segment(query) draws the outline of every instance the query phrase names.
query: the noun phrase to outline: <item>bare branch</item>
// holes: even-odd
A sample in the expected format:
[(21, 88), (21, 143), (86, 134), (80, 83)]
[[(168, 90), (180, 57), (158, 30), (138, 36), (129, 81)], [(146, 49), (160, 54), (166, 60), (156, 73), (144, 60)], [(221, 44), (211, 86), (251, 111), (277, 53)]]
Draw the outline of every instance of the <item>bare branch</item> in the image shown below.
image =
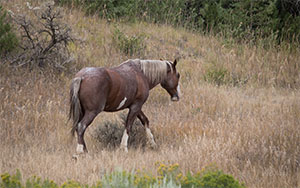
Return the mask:
[[(70, 42), (74, 40), (71, 34), (71, 29), (68, 25), (61, 22), (63, 15), (60, 10), (55, 7), (53, 3), (47, 3), (37, 8), (31, 8), (36, 19), (28, 19), (26, 16), (22, 15), (15, 16), (15, 21), (19, 26), (21, 31), (21, 35), (24, 39), (21, 47), (24, 51), (13, 61), (20, 65), (32, 64), (36, 64), (40, 66), (49, 65), (53, 64), (53, 66), (58, 67), (63, 67), (66, 63), (70, 61), (67, 45)], [(26, 5), (30, 7), (30, 4)]]

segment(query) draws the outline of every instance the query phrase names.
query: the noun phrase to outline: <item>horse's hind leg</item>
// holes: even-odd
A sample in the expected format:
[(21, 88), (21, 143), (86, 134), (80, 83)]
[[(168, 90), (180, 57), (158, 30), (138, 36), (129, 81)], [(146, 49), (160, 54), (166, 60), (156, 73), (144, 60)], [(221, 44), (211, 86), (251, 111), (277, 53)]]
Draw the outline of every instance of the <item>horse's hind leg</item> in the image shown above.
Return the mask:
[(86, 111), (82, 119), (79, 123), (77, 129), (77, 138), (78, 142), (76, 152), (79, 154), (86, 152), (88, 152), (84, 139), (84, 134), (86, 129), (92, 122), (97, 115), (99, 113), (91, 111)]
[(152, 148), (156, 148), (157, 146), (154, 140), (153, 134), (152, 133), (149, 127), (149, 121), (148, 119), (142, 111), (140, 111), (137, 116), (145, 127), (146, 129), (146, 133), (148, 141), (151, 147)]

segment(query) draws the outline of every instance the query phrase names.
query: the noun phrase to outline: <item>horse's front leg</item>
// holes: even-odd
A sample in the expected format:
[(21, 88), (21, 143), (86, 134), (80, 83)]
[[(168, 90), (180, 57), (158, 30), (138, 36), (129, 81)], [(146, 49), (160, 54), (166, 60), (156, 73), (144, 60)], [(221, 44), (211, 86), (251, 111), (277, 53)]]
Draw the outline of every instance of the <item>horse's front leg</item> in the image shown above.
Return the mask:
[(137, 115), (140, 110), (140, 106), (136, 105), (134, 105), (129, 108), (129, 112), (126, 120), (125, 129), (122, 138), (120, 147), (122, 151), (128, 152), (128, 143), (129, 133), (130, 135), (132, 125)]
[(149, 143), (151, 148), (155, 149), (157, 148), (157, 144), (155, 143), (153, 135), (149, 127), (149, 121), (145, 114), (141, 111), (140, 111), (137, 116), (140, 120), (146, 129), (146, 133), (148, 142)]

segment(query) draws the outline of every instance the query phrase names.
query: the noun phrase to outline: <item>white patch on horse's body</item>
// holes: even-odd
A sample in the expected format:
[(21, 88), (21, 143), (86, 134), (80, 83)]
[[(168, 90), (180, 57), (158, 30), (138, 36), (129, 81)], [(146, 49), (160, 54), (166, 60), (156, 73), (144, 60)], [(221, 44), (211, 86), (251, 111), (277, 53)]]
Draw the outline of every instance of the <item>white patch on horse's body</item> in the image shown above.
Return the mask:
[(118, 107), (117, 106), (117, 110), (124, 106), (125, 103), (127, 99), (126, 96), (120, 103)]
[(128, 152), (127, 146), (128, 142), (128, 139), (129, 137), (127, 133), (127, 130), (125, 129), (123, 134), (121, 142), (121, 147), (120, 145), (121, 149), (122, 149), (126, 152)]
[(84, 146), (81, 144), (77, 144), (77, 149), (76, 150), (78, 154), (83, 153), (84, 153), (84, 149), (83, 151)]

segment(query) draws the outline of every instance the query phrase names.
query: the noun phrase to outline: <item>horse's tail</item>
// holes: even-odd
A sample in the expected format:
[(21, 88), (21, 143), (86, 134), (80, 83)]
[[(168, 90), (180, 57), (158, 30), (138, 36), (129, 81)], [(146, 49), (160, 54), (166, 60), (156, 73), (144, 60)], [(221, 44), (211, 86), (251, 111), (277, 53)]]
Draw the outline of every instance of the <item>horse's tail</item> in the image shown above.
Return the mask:
[(78, 96), (79, 91), (82, 79), (81, 77), (77, 77), (75, 78), (74, 78), (71, 84), (70, 93), (70, 106), (69, 117), (69, 121), (71, 118), (73, 122), (73, 126), (71, 132), (73, 136), (77, 128), (79, 122), (82, 118), (83, 113), (79, 97)]

